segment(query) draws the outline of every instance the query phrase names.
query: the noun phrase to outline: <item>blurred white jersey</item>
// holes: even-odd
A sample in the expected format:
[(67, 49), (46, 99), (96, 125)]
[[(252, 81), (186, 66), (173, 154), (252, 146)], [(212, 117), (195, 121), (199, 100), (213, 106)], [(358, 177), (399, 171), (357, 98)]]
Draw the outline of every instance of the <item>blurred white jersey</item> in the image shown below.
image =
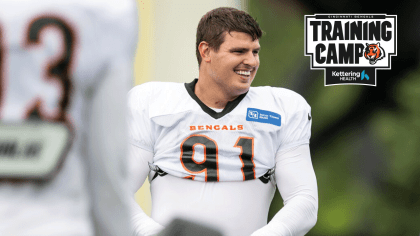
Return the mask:
[(154, 153), (152, 170), (157, 171), (161, 170), (173, 176), (201, 181), (243, 181), (267, 177), (274, 168), (276, 152), (309, 143), (311, 123), (310, 108), (305, 99), (296, 93), (286, 89), (269, 87), (251, 87), (247, 93), (228, 103), (222, 112), (216, 112), (205, 105), (193, 94), (196, 80), (189, 84), (154, 82), (147, 83), (136, 87), (131, 90), (129, 96), (130, 116), (130, 140), (133, 145)]
[(0, 235), (95, 235), (129, 235), (128, 212), (126, 205), (126, 173), (125, 140), (126, 130), (125, 115), (126, 94), (132, 83), (132, 68), (137, 38), (138, 24), (137, 9), (134, 0), (0, 0), (0, 198)]

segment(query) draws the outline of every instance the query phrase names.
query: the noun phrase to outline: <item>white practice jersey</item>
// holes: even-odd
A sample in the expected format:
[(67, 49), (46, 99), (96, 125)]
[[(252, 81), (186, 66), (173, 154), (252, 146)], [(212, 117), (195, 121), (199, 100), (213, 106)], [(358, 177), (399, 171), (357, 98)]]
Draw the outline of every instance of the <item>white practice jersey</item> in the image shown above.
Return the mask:
[(95, 235), (125, 235), (129, 235), (128, 209), (125, 205), (126, 197), (126, 131), (125, 114), (126, 94), (132, 82), (133, 59), (137, 42), (138, 20), (135, 0), (0, 0), (0, 235)]
[(310, 108), (305, 99), (296, 93), (286, 89), (269, 87), (251, 87), (247, 93), (228, 103), (222, 112), (216, 112), (205, 105), (193, 94), (196, 80), (188, 84), (156, 82), (149, 82), (134, 88), (129, 92), (130, 126), (129, 132), (131, 144), (154, 153), (153, 162), (150, 167), (157, 172), (161, 171), (177, 177), (188, 178), (199, 181), (242, 181), (262, 178), (274, 170), (276, 153), (304, 144), (309, 144), (311, 123)]

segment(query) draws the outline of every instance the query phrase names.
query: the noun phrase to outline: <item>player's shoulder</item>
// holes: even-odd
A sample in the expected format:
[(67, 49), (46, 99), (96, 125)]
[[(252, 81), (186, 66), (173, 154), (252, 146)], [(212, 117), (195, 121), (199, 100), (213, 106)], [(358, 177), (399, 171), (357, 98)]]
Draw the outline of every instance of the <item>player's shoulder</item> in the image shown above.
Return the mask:
[(300, 94), (292, 90), (286, 88), (266, 86), (261, 86), (259, 87), (251, 87), (250, 91), (254, 97), (255, 96), (260, 97), (267, 102), (270, 101), (277, 104), (286, 109), (295, 109), (297, 110), (302, 109), (306, 109), (310, 107), (308, 103), (304, 97)]
[[(137, 33), (138, 27), (138, 17), (137, 8), (135, 0), (92, 0), (94, 1), (76, 0), (82, 4), (80, 5), (86, 13), (86, 15), (89, 15), (96, 20), (96, 24), (101, 27), (99, 31), (106, 33), (113, 34), (121, 34), (119, 35), (110, 35), (113, 37), (120, 38), (124, 38), (128, 36), (125, 34), (133, 34), (133, 32)], [(66, 0), (69, 1), (74, 1), (72, 0)]]
[(128, 100), (131, 105), (137, 104), (137, 106), (147, 106), (153, 102), (159, 102), (163, 103), (172, 101), (177, 99), (182, 92), (185, 88), (185, 85), (183, 83), (167, 82), (161, 82), (154, 81), (148, 82), (136, 86), (131, 89), (128, 93)]
[[(79, 2), (90, 2), (84, 5), (97, 12), (104, 18), (108, 19), (113, 20), (117, 19), (123, 22), (127, 21), (128, 17), (132, 16), (137, 14), (136, 1), (134, 0), (96, 0), (90, 1), (80, 0), (76, 0)], [(72, 1), (74, 0), (69, 0)]]
[(90, 1), (82, 0), (59, 0), (61, 1), (52, 0), (56, 2), (56, 6), (63, 8), (68, 12), (75, 12), (74, 15), (79, 16), (86, 26), (93, 22), (93, 26), (100, 28), (95, 30), (103, 35), (107, 34), (115, 34), (107, 36), (110, 38), (123, 38), (128, 37), (127, 34), (133, 34), (133, 30), (137, 34), (138, 26), (137, 28), (138, 20), (136, 0), (88, 0)]
[(134, 86), (128, 93), (134, 96), (147, 96), (153, 93), (154, 94), (167, 93), (176, 92), (183, 87), (184, 87), (184, 84), (180, 83), (170, 82), (166, 82), (150, 81), (152, 82), (148, 82), (138, 85)]
[[(37, 1), (27, 0), (2, 0), (2, 7), (10, 7), (19, 6), (23, 10), (31, 9), (44, 8), (47, 6), (46, 10), (51, 9), (64, 8), (68, 11), (83, 11), (88, 10), (90, 14), (94, 13), (99, 12), (104, 15), (108, 15), (110, 17), (115, 17), (115, 13), (116, 14), (120, 14), (129, 11), (135, 10), (136, 3), (135, 0), (75, 0), (41, 0)], [(109, 13), (113, 13), (114, 15), (109, 15)]]
[(123, 14), (130, 12), (136, 11), (136, 0), (88, 0), (90, 1), (82, 0), (62, 0), (58, 1), (54, 0), (48, 0), (46, 1), (56, 2), (57, 5), (61, 5), (76, 6), (80, 9), (87, 9), (91, 11), (91, 13), (95, 12), (99, 13), (104, 16), (111, 18), (119, 17)]
[(2, 0), (0, 4), (0, 16), (4, 17), (10, 16), (11, 19), (16, 19), (15, 14), (19, 13), (20, 19), (30, 18), (49, 17), (59, 18), (72, 26), (77, 26), (79, 34), (81, 30), (92, 31), (92, 34), (102, 33), (99, 38), (114, 31), (114, 34), (125, 34), (120, 37), (127, 37), (127, 32), (138, 31), (137, 23), (138, 24), (137, 6), (135, 0), (46, 0), (41, 0), (37, 1), (27, 0)]

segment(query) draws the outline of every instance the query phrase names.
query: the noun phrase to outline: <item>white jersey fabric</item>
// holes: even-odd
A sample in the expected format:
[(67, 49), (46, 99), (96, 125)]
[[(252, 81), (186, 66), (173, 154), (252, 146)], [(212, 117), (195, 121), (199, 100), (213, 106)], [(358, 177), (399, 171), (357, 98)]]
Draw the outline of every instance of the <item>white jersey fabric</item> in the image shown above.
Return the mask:
[(136, 87), (131, 90), (129, 95), (130, 117), (130, 141), (134, 145), (154, 153), (153, 164), (152, 168), (157, 167), (171, 175), (183, 178), (189, 178), (199, 181), (241, 181), (255, 179), (262, 176), (275, 166), (275, 157), (276, 153), (302, 144), (309, 143), (311, 122), (310, 107), (302, 97), (296, 93), (286, 89), (269, 87), (251, 87), (247, 93), (228, 103), (222, 112), (218, 113), (204, 105), (194, 94), (195, 81), (186, 85), (179, 83), (150, 82)]
[[(181, 218), (200, 223), (214, 228), (229, 236), (240, 235), (303, 235), (313, 227), (316, 221), (318, 202), (316, 180), (309, 152), (309, 143), (311, 122), (310, 107), (301, 96), (287, 89), (266, 87), (251, 87), (248, 93), (231, 102), (219, 113), (205, 106), (194, 94), (195, 81), (189, 84), (151, 82), (133, 88), (129, 94), (129, 132), (132, 145), (130, 149), (130, 170), (133, 181), (132, 191), (135, 192), (143, 183), (148, 173), (151, 181), (152, 207), (152, 219), (147, 219), (140, 208), (136, 207), (137, 215), (131, 219), (139, 230), (132, 235), (152, 235), (160, 229), (160, 225), (167, 226), (174, 218)], [(269, 207), (274, 194), (276, 183), (286, 204), (267, 226), (267, 218)], [(205, 137), (197, 140), (187, 145), (189, 137)], [(187, 158), (193, 159), (191, 164)], [(185, 156), (185, 151), (191, 155)], [(268, 119), (271, 114), (274, 118)]]
[[(128, 235), (130, 230), (126, 170), (126, 94), (132, 82), (133, 59), (137, 42), (138, 21), (135, 0), (1, 0), (0, 5), (0, 115), (1, 125), (16, 124), (23, 126), (33, 120), (66, 124), (72, 134), (62, 160), (56, 167), (56, 172), (47, 180), (34, 181), (30, 175), (20, 179), (3, 174), (0, 178), (0, 235)], [(46, 147), (49, 142), (38, 136), (36, 140), (28, 134), (18, 134), (30, 141), (40, 141)]]

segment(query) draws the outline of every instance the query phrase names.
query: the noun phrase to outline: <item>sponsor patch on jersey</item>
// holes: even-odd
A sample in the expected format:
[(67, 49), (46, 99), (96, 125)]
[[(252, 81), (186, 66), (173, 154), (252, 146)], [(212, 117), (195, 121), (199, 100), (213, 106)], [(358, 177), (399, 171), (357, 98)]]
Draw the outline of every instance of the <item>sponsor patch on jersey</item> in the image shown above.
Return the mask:
[(35, 122), (25, 122), (27, 123), (9, 124), (0, 123), (0, 179), (33, 179), (40, 180), (49, 179), (59, 167), (66, 151), (71, 138), (71, 133), (67, 126), (61, 123)]
[(272, 124), (277, 126), (281, 126), (281, 115), (270, 111), (262, 110), (254, 108), (248, 108), (247, 111), (246, 120), (248, 121), (252, 121), (256, 122)]

